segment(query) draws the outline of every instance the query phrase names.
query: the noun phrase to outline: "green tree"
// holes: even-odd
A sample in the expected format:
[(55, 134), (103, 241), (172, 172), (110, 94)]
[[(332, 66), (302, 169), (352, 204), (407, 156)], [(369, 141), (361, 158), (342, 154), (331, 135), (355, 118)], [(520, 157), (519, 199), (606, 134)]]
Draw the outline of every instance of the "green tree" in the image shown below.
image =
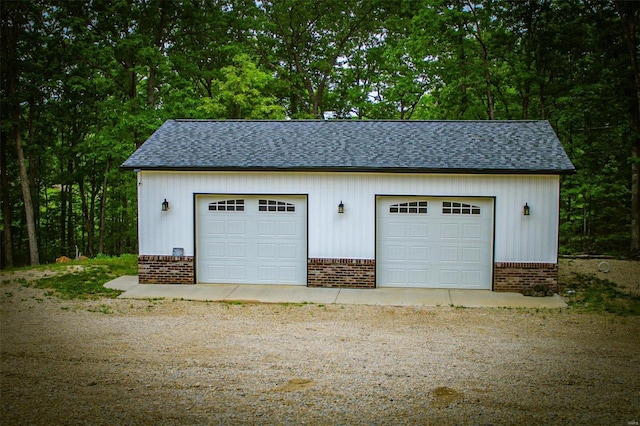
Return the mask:
[(260, 43), (263, 55), (275, 69), (277, 77), (282, 81), (282, 98), (287, 99), (288, 114), (293, 118), (303, 118), (308, 117), (319, 118), (323, 116), (324, 100), (332, 82), (336, 67), (340, 66), (344, 56), (379, 26), (379, 17), (383, 11), (377, 1), (351, 0), (347, 1), (329, 0), (285, 0), (272, 2), (266, 1), (261, 3), (266, 19), (264, 26), (260, 32)]
[(199, 108), (209, 117), (214, 118), (250, 119), (285, 119), (285, 112), (284, 107), (278, 104), (275, 96), (266, 94), (267, 87), (273, 82), (273, 78), (267, 73), (258, 69), (247, 54), (242, 54), (234, 57), (232, 66), (221, 68), (222, 80), (211, 82), (217, 88), (214, 92), (212, 97), (206, 97), (202, 99), (203, 103)]

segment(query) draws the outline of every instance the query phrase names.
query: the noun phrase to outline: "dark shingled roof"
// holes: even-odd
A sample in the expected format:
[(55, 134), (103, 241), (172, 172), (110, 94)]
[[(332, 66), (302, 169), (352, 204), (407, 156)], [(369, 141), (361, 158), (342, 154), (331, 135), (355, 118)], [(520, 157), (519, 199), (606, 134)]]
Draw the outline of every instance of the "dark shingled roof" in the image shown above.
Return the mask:
[(548, 121), (358, 121), (354, 120), (334, 121), (248, 121), (168, 120), (121, 166), (128, 169), (183, 170), (267, 170), (352, 171), (454, 173), (519, 173), (556, 174), (573, 173), (575, 170)]

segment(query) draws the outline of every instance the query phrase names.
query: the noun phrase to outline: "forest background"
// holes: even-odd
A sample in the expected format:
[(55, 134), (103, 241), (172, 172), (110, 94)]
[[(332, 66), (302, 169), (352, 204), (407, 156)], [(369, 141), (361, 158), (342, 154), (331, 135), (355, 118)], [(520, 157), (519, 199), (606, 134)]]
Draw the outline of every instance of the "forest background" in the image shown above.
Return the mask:
[(640, 149), (640, 75), (638, 67), (638, 31), (640, 2), (596, 0), (482, 0), (211, 0), (15, 1), (1, 1), (1, 225), (2, 267), (52, 261), (60, 255), (74, 256), (76, 250), (88, 256), (137, 253), (137, 216), (135, 175), (118, 167), (166, 119), (374, 119), (501, 120), (544, 119), (550, 122), (578, 171), (562, 178), (560, 244), (562, 253), (604, 253), (636, 257), (640, 251), (639, 157)]

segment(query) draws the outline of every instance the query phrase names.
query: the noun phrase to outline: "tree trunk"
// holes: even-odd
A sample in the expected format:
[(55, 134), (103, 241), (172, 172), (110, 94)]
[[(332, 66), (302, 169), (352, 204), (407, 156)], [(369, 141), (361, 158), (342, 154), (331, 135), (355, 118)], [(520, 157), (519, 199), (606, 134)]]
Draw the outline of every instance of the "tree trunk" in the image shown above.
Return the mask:
[[(34, 216), (34, 222), (36, 225), (36, 229), (40, 229), (40, 203), (38, 179), (38, 172), (41, 167), (38, 167), (38, 162), (35, 157), (35, 154), (33, 150), (29, 150), (27, 159), (28, 167), (27, 171), (29, 178), (30, 193), (33, 195), (32, 197)], [(29, 111), (27, 117), (28, 145), (32, 147), (36, 146), (35, 137), (35, 130), (34, 103), (32, 99), (31, 99), (28, 104)]]
[(127, 244), (125, 239), (126, 231), (126, 223), (128, 222), (127, 211), (127, 204), (128, 199), (124, 194), (122, 197), (122, 214), (120, 218), (120, 237), (118, 240), (118, 255), (122, 255), (126, 250)]
[(107, 192), (107, 187), (108, 181), (107, 177), (110, 169), (110, 160), (107, 160), (105, 169), (102, 189), (102, 193), (100, 203), (99, 233), (99, 238), (98, 253), (103, 255), (104, 251), (104, 244), (105, 224)]
[[(3, 18), (2, 33), (5, 51), (3, 56), (6, 61), (3, 65), (6, 67), (8, 93), (8, 97), (10, 104), (12, 127), (12, 131), (19, 163), (20, 179), (24, 202), (31, 264), (35, 265), (39, 264), (39, 256), (33, 206), (27, 170), (22, 146), (20, 122), (20, 103), (17, 92), (18, 78), (17, 74), (19, 65), (17, 47), (20, 31), (18, 25), (9, 18), (6, 14)], [(12, 21), (10, 26), (8, 21)]]
[(521, 119), (523, 120), (527, 120), (528, 118), (529, 113), (530, 93), (530, 84), (525, 82), (525, 86), (524, 91), (521, 92), (522, 102)]
[(617, 0), (615, 2), (616, 9), (621, 19), (625, 38), (629, 51), (632, 73), (631, 78), (635, 93), (631, 105), (630, 116), (631, 114), (630, 126), (633, 133), (631, 144), (631, 237), (630, 249), (632, 254), (640, 255), (640, 67), (638, 63), (638, 36), (637, 31), (640, 14), (640, 4), (636, 2), (624, 2)]
[[(66, 219), (67, 223), (66, 228), (67, 232), (67, 236), (66, 241), (67, 245), (65, 248), (67, 253), (71, 254), (73, 246), (75, 243), (74, 220), (73, 219), (74, 214), (73, 205), (73, 187), (71, 183), (66, 185), (67, 197), (67, 208), (66, 210), (67, 214)], [(69, 173), (71, 173), (73, 169), (71, 161), (69, 164)]]
[(632, 194), (631, 201), (631, 207), (632, 211), (631, 220), (631, 252), (636, 255), (640, 254), (640, 163), (640, 138), (636, 137), (633, 142), (632, 149), (632, 167), (631, 190)]
[(481, 58), (483, 63), (485, 84), (486, 86), (488, 114), (490, 120), (495, 120), (495, 112), (494, 97), (492, 91), (492, 87), (490, 71), (490, 65), (488, 59), (488, 50), (486, 45), (482, 36), (479, 19), (477, 15), (476, 7), (469, 2), (467, 4), (474, 16), (474, 23), (475, 31), (473, 34), (480, 47)]
[[(167, 13), (166, 8), (166, 1), (160, 1), (160, 18), (154, 42), (155, 47), (162, 53), (164, 53), (163, 44), (163, 36)], [(155, 96), (156, 82), (157, 64), (155, 63), (151, 63), (149, 69), (149, 76), (147, 82), (147, 104), (151, 106), (155, 105)]]
[(11, 225), (12, 221), (12, 213), (10, 196), (9, 191), (9, 183), (7, 169), (7, 149), (6, 151), (7, 138), (5, 132), (0, 132), (0, 179), (2, 190), (2, 209), (4, 233), (4, 266), (9, 267), (13, 266), (12, 233)]
[[(60, 161), (60, 169), (59, 173), (61, 186), (60, 191), (60, 244), (59, 251), (55, 256), (64, 254), (67, 246), (66, 239), (66, 211), (67, 207), (66, 200), (66, 182), (63, 176), (65, 175), (64, 170), (64, 163)], [(62, 152), (64, 149), (64, 127), (61, 128), (60, 135), (60, 151)]]
[(458, 64), (461, 71), (462, 77), (460, 87), (460, 100), (457, 111), (453, 117), (448, 117), (446, 118), (459, 119), (463, 119), (466, 112), (469, 106), (468, 87), (467, 83), (468, 79), (467, 68), (467, 55), (464, 46), (464, 35), (466, 30), (463, 24), (457, 24), (457, 46), (456, 52)]
[(88, 255), (92, 258), (95, 254), (94, 250), (95, 244), (95, 211), (96, 199), (100, 189), (96, 182), (96, 175), (97, 171), (95, 162), (94, 161), (93, 173), (91, 177), (91, 186), (90, 199), (89, 214), (88, 229), (87, 229), (89, 241), (88, 242)]
[(87, 234), (87, 250), (90, 256), (91, 256), (93, 241), (92, 225), (91, 223), (89, 210), (90, 210), (87, 196), (85, 188), (84, 179), (81, 177), (78, 181), (80, 197), (81, 199), (81, 208), (83, 219), (83, 229)]
[(39, 256), (34, 213), (29, 182), (22, 144), (19, 123), (19, 111), (16, 105), (13, 112), (13, 130), (20, 171), (20, 179), (23, 195), (29, 244), (30, 260), (31, 265), (39, 265)]

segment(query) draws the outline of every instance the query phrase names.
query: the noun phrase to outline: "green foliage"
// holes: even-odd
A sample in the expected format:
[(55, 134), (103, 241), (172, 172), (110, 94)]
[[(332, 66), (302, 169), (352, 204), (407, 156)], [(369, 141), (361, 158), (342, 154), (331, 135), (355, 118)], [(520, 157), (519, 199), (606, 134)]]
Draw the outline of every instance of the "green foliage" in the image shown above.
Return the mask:
[(38, 288), (49, 288), (54, 289), (57, 295), (62, 298), (73, 299), (77, 298), (82, 299), (94, 299), (102, 297), (117, 297), (121, 292), (116, 290), (105, 288), (104, 284), (113, 279), (115, 275), (108, 273), (104, 268), (88, 267), (81, 271), (72, 273), (43, 278), (35, 281), (34, 286)]
[(592, 312), (611, 313), (622, 316), (640, 315), (640, 296), (626, 293), (619, 290), (616, 284), (604, 279), (599, 278), (594, 275), (590, 275), (574, 273), (572, 279), (567, 283), (561, 283), (560, 292), (564, 294), (569, 306), (584, 312)]
[(233, 65), (221, 68), (222, 80), (213, 82), (216, 88), (214, 97), (204, 97), (198, 110), (203, 111), (205, 115), (211, 118), (257, 119), (285, 119), (285, 108), (277, 103), (275, 96), (266, 94), (266, 89), (274, 79), (269, 74), (258, 69), (247, 54), (243, 54), (233, 57)]
[(81, 264), (85, 263), (91, 266), (100, 266), (106, 268), (110, 274), (117, 276), (130, 275), (138, 275), (138, 256), (134, 254), (125, 254), (120, 256), (113, 256), (99, 255), (94, 258), (79, 262)]
[(122, 291), (105, 288), (104, 284), (122, 275), (137, 275), (137, 255), (125, 255), (117, 257), (100, 256), (95, 259), (74, 262), (70, 265), (66, 264), (43, 265), (39, 267), (50, 269), (56, 272), (54, 275), (36, 280), (32, 284), (38, 288), (49, 288), (54, 290), (57, 296), (68, 299), (95, 299), (103, 297), (116, 298)]
[(115, 255), (137, 251), (136, 176), (117, 167), (167, 119), (182, 118), (308, 119), (329, 116), (346, 119), (506, 119), (549, 119), (579, 173), (561, 179), (561, 251), (627, 253), (631, 234), (631, 169), (640, 159), (630, 154), (638, 139), (634, 77), (628, 39), (637, 44), (638, 32), (625, 35), (622, 17), (638, 18), (638, 2), (447, 0), (326, 0), (150, 2), (117, 0), (109, 2), (2, 2), (2, 85), (0, 89), (3, 169), (7, 183), (2, 185), (2, 234), (12, 234), (9, 248), (16, 265), (27, 263), (29, 256), (24, 210), (13, 129), (17, 122), (27, 161), (41, 260), (50, 262), (63, 254), (73, 258), (77, 250), (91, 257), (101, 253)]

